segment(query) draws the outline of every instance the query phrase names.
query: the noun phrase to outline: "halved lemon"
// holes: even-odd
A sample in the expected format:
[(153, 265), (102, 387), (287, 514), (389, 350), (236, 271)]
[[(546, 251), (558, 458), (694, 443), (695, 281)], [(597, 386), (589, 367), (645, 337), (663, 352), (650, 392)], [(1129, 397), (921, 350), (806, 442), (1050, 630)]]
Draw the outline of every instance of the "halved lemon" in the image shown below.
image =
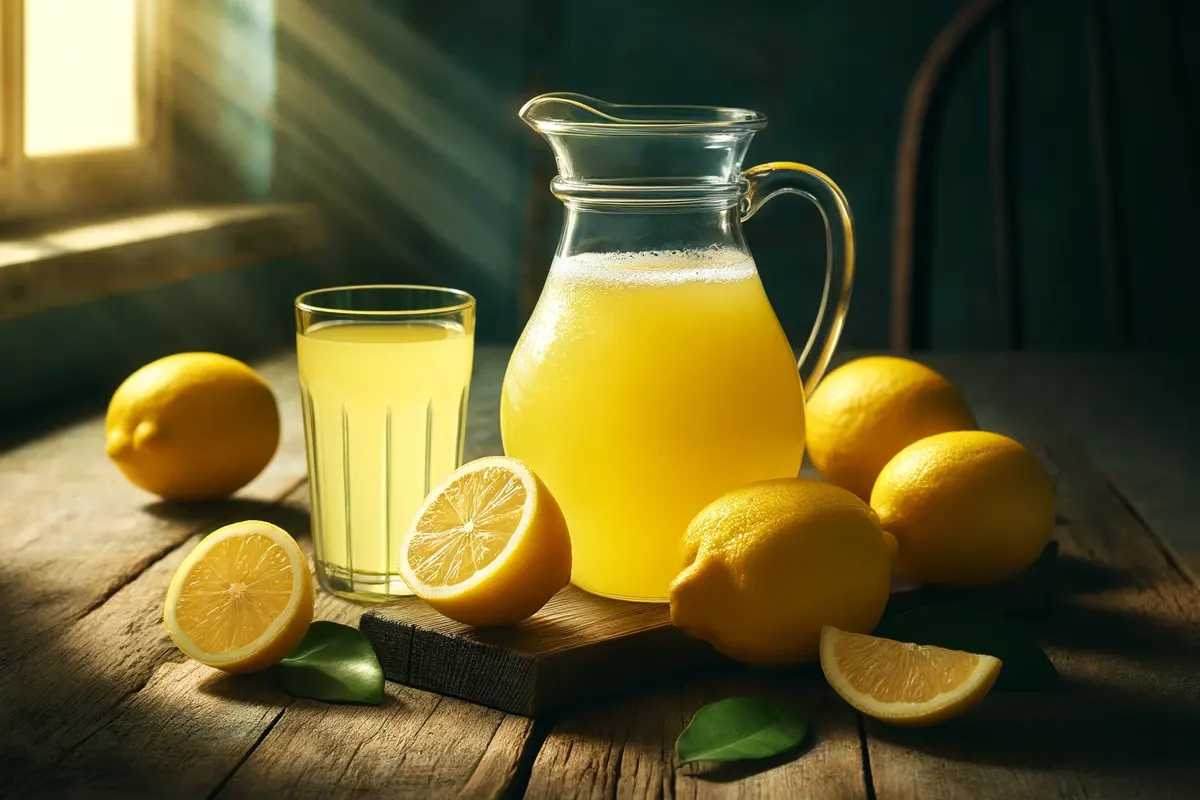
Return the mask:
[(921, 726), (934, 724), (958, 715), (972, 708), (986, 696), (999, 674), (1002, 661), (992, 656), (898, 642), (862, 634), (850, 633), (826, 625), (821, 634), (821, 666), (828, 682), (837, 693), (852, 706), (868, 716), (899, 726)]
[(401, 543), (400, 572), (410, 589), (437, 611), (460, 622), (478, 626), (512, 625), (530, 617), (570, 581), (571, 549), (566, 523), (557, 503), (544, 484), (520, 461), (502, 456), (474, 460), (454, 472), (425, 499)]
[(270, 523), (252, 520), (230, 524), (207, 535), (178, 567), (168, 589), (164, 610), (164, 624), (171, 638), (185, 654), (205, 664), (228, 672), (243, 673), (265, 669), (286, 656), (305, 635), (313, 617), (314, 589), (306, 557), (289, 533)]

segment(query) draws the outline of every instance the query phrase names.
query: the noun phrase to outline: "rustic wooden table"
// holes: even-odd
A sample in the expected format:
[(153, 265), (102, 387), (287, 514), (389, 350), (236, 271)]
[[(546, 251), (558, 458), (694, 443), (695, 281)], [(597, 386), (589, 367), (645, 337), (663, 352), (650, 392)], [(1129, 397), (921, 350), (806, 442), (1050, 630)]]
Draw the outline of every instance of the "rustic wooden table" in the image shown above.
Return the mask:
[[(197, 508), (154, 503), (125, 482), (103, 456), (101, 416), (8, 433), (0, 451), (0, 721), (0, 796), (406, 796), (661, 797), (688, 796), (941, 798), (1196, 797), (1200, 787), (1200, 597), (1191, 566), (1200, 563), (1200, 515), (1192, 502), (1200, 466), (1200, 428), (1195, 417), (1200, 361), (1183, 357), (1010, 355), (927, 358), (964, 389), (983, 425), (1026, 441), (1059, 477), (1062, 557), (1057, 567), (1058, 602), (1029, 621), (1066, 680), (1062, 691), (993, 693), (976, 712), (942, 727), (918, 732), (890, 729), (858, 716), (827, 689), (815, 668), (783, 673), (729, 672), (651, 690), (536, 721), (389, 683), (383, 708), (334, 706), (288, 697), (262, 678), (231, 678), (182, 658), (161, 629), (160, 605), (173, 570), (201, 535), (230, 518), (266, 517), (301, 535), (308, 528), (303, 439), (292, 361), (283, 357), (262, 366), (279, 393), (285, 420), (283, 444), (272, 466), (235, 500)], [(689, 716), (703, 703), (736, 693), (766, 693), (792, 703), (811, 717), (816, 733), (805, 751), (753, 766), (675, 766), (672, 743)], [(506, 352), (482, 349), (477, 363), (468, 448), (470, 458), (499, 451), (496, 411)], [(322, 594), (317, 617), (354, 623), (362, 610)]]

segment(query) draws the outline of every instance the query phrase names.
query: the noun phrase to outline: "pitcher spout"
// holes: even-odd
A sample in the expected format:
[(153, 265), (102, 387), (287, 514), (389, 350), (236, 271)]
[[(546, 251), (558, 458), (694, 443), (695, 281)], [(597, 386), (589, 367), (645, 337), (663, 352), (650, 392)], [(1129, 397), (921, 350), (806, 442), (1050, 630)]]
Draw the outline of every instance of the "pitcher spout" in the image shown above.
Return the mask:
[(753, 131), (765, 127), (766, 115), (751, 110), (735, 108), (683, 105), (648, 105), (611, 103), (578, 93), (558, 92), (539, 95), (528, 101), (519, 111), (520, 119), (540, 133), (552, 132), (633, 133), (652, 134), (656, 132), (685, 132), (710, 133), (717, 129), (740, 129)]
[(576, 93), (561, 92), (540, 95), (528, 101), (519, 112), (520, 118), (550, 142), (559, 169), (556, 184), (566, 190), (583, 185), (601, 185), (609, 187), (686, 186), (734, 186), (739, 180), (742, 161), (754, 133), (766, 125), (766, 116), (748, 109), (704, 106), (614, 104)]

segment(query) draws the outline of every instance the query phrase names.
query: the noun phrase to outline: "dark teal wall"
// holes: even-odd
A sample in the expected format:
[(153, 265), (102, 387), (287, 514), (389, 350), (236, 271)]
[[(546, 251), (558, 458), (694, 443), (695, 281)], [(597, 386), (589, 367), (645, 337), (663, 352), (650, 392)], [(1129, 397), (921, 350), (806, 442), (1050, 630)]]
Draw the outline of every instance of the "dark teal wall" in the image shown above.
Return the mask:
[(334, 234), (318, 275), (326, 285), (376, 281), (429, 283), (465, 289), (480, 298), (477, 335), (484, 340), (513, 340), (520, 325), (515, 299), (520, 275), (522, 201), (531, 149), (516, 125), (523, 65), (523, 14), (520, 2), (376, 3), (366, 0), (279, 0), (277, 26), (277, 195), (291, 199), (315, 200), (323, 204)]
[[(387, 2), (383, 0), (279, 0), (280, 184), (288, 196), (321, 198), (346, 231), (327, 274), (455, 283), (481, 296), (481, 338), (511, 339), (520, 327), (520, 272), (525, 248), (542, 260), (552, 251), (561, 213), (543, 184), (531, 182), (531, 166), (551, 159), (543, 141), (517, 124), (515, 110), (536, 90), (573, 90), (617, 101), (743, 105), (766, 112), (772, 122), (752, 146), (747, 164), (776, 159), (802, 160), (832, 174), (849, 196), (858, 222), (859, 275), (845, 342), (877, 348), (887, 345), (890, 243), (897, 134), (906, 91), (925, 51), (960, 4), (955, 0), (814, 0), (792, 3), (750, 0), (734, 5), (679, 0)], [(1021, 270), (1025, 346), (1041, 349), (1101, 348), (1113, 345), (1106, 320), (1087, 118), (1083, 0), (1016, 0), (1013, 18), (1016, 259)], [(1099, 0), (1113, 33), (1113, 110), (1119, 225), (1129, 277), (1135, 347), (1200, 347), (1200, 332), (1190, 324), (1190, 298), (1200, 294), (1200, 273), (1186, 236), (1200, 221), (1194, 159), (1199, 4), (1161, 0)], [(977, 44), (950, 81), (933, 166), (933, 345), (945, 349), (987, 349), (1002, 345), (993, 275), (990, 188), (987, 169), (987, 53)], [(822, 259), (819, 217), (799, 199), (775, 202), (747, 226), (747, 235), (788, 333), (801, 339), (816, 306)], [(549, 204), (550, 223), (532, 244), (524, 239), (538, 203)], [(1172, 63), (1171, 35), (1177, 33), (1186, 61), (1183, 74)]]
[(125, 376), (152, 360), (179, 351), (203, 349), (249, 359), (291, 344), (294, 331), (290, 300), (299, 290), (295, 263), (271, 262), (235, 272), (215, 274), (135, 293), (111, 297), (78, 306), (59, 308), (0, 324), (0, 360), (4, 376), (0, 383), (0, 435), (9, 428), (12, 411), (63, 401), (70, 403), (108, 397)]
[[(745, 166), (772, 160), (798, 160), (820, 169), (837, 181), (851, 202), (858, 229), (858, 268), (851, 313), (845, 332), (846, 342), (868, 346), (885, 346), (890, 286), (887, 271), (896, 133), (906, 90), (925, 49), (957, 5), (954, 0), (914, 3), (829, 1), (781, 3), (759, 0), (730, 4), (616, 0), (609, 3), (564, 3), (559, 46), (553, 47), (547, 85), (627, 102), (668, 102), (743, 106), (765, 112), (770, 121), (751, 146)], [(746, 235), (776, 309), (794, 343), (805, 341), (818, 305), (824, 266), (824, 236), (818, 212), (798, 197), (774, 200), (746, 226)]]

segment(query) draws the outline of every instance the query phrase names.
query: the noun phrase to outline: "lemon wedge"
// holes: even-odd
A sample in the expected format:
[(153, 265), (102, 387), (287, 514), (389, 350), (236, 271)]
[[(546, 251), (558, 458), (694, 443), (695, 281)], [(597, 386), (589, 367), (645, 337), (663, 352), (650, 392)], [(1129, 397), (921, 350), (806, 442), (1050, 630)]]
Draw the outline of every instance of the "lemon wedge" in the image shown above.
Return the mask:
[(566, 523), (560, 508), (544, 484), (520, 461), (502, 456), (474, 460), (455, 471), (425, 499), (401, 544), (400, 573), (413, 593), (450, 619), (477, 626), (512, 625), (530, 617), (570, 581), (571, 549)]
[(184, 653), (202, 663), (228, 672), (241, 673), (263, 670), (286, 656), (305, 635), (313, 617), (314, 591), (307, 560), (294, 539), (283, 529), (263, 521), (244, 521), (222, 527), (206, 536), (178, 567), (168, 589), (164, 610), (164, 624), (171, 638)]
[(868, 716), (899, 726), (920, 726), (931, 725), (959, 715), (972, 708), (986, 696), (999, 674), (1002, 662), (994, 657), (935, 647), (903, 643), (862, 634), (849, 633), (827, 625), (821, 633), (821, 664), (828, 683), (849, 704)]

